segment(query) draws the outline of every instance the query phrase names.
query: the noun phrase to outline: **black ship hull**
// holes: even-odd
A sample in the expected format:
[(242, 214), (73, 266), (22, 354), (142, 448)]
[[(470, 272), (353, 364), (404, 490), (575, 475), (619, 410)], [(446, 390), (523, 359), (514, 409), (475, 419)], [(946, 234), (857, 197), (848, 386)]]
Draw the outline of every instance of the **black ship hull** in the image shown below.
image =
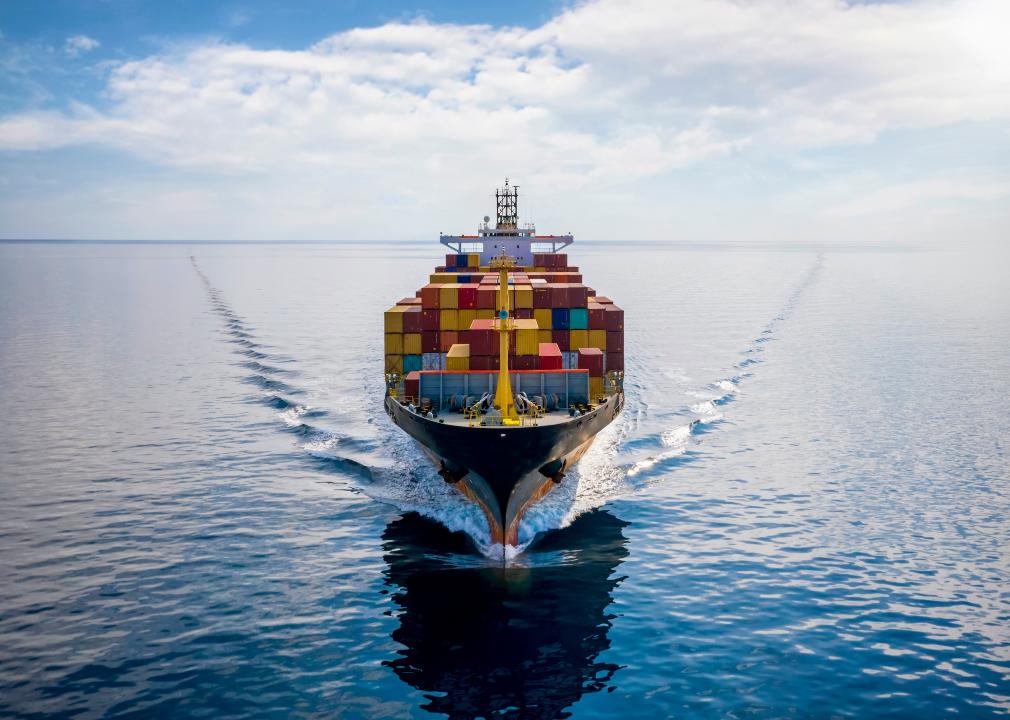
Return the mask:
[(386, 411), (394, 422), (417, 441), (438, 469), (444, 479), (481, 507), (489, 522), (493, 543), (517, 545), (520, 522), (528, 508), (549, 493), (590, 447), (596, 435), (614, 420), (623, 408), (624, 396), (619, 391), (586, 415), (559, 422), (546, 422), (536, 426), (493, 426), (473, 427), (426, 418), (410, 410), (388, 395), (385, 399)]

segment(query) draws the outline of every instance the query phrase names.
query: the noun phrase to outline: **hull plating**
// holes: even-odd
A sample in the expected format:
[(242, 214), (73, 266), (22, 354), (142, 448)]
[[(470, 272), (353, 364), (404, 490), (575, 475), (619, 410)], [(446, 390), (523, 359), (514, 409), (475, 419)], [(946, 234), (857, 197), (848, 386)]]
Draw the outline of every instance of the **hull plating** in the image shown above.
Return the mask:
[(553, 488), (590, 447), (596, 435), (618, 415), (623, 405), (623, 394), (617, 394), (591, 413), (563, 423), (530, 427), (470, 427), (441, 423), (414, 414), (391, 398), (386, 398), (386, 410), (394, 422), (419, 442), (444, 479), (479, 506), (487, 517), (494, 543), (516, 545), (521, 521), (526, 511)]

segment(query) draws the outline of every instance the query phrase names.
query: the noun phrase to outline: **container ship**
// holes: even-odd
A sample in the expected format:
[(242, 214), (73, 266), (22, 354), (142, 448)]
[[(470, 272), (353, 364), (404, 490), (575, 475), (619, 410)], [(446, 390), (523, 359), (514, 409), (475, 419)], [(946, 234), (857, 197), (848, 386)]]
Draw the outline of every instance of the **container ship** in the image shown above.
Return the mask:
[(591, 445), (596, 435), (619, 415), (624, 405), (624, 311), (583, 282), (583, 276), (562, 251), (574, 242), (572, 235), (537, 235), (533, 224), (518, 224), (518, 187), (505, 182), (495, 193), (496, 223), (485, 216), (475, 235), (440, 235), (440, 243), (452, 251), (413, 297), (406, 297), (384, 313), (385, 409), (394, 423), (417, 441), (444, 480), (480, 507), (487, 519), (493, 545), (516, 546), (524, 513), (560, 483)]

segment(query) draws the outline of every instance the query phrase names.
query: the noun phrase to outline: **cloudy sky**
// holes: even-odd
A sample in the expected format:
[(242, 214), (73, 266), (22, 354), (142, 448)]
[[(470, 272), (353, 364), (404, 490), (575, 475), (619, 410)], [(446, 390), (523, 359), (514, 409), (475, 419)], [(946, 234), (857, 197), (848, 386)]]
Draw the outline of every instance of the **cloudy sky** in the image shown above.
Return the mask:
[(582, 239), (852, 243), (1004, 241), (1010, 229), (1010, 5), (1006, 0), (910, 0), (872, 3), (837, 0), (599, 0), (588, 2), (374, 2), (236, 3), (56, 0), (0, 4), (0, 238), (303, 240), (419, 240), (472, 229), (491, 208), (490, 194), (506, 175), (521, 186), (521, 215), (544, 231), (573, 232)]

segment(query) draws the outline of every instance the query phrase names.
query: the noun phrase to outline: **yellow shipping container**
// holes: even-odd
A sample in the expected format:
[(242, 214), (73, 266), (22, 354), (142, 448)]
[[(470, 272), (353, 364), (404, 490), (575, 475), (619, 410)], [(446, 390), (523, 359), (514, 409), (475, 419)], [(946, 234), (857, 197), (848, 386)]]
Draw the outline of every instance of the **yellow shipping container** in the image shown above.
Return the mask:
[(386, 333), (384, 345), (386, 354), (403, 354), (403, 337), (402, 333)]
[(495, 318), (496, 314), (495, 310), (491, 309), (476, 309), (477, 316), (476, 314), (477, 319), (486, 319), (490, 320)]
[(458, 279), (458, 275), (456, 273), (440, 272), (438, 273), (434, 273), (429, 276), (430, 283), (435, 284), (455, 283)]
[(453, 344), (450, 348), (446, 356), (446, 370), (469, 370), (469, 344)]
[(588, 330), (572, 330), (570, 333), (570, 339), (569, 339), (571, 351), (575, 351), (581, 348), (585, 348), (590, 347), (589, 343)]
[(532, 319), (518, 319), (514, 321), (515, 325), (516, 351), (516, 355), (539, 355), (539, 341), (537, 321)]
[(442, 285), (439, 289), (439, 307), (443, 309), (454, 309), (458, 308), (458, 293), (460, 285), (457, 283), (447, 283)]
[(408, 306), (395, 306), (384, 313), (384, 331), (388, 333), (403, 333), (403, 314), (408, 308)]
[(550, 330), (552, 327), (552, 309), (548, 308), (541, 308), (533, 310), (534, 319), (538, 322), (538, 327), (542, 330)]
[(478, 268), (481, 272), (485, 272), (485, 273), (490, 271), (490, 266), (479, 266), (479, 268)]
[(590, 377), (589, 380), (590, 402), (596, 403), (603, 394), (603, 377)]
[(457, 327), (456, 329), (460, 331), (469, 330), (471, 324), (477, 317), (477, 310), (472, 309), (457, 310)]
[(458, 311), (454, 309), (442, 309), (440, 312), (440, 331), (456, 331), (458, 324)]
[(552, 337), (552, 330), (538, 329), (538, 343), (549, 343), (553, 342)]
[(597, 348), (603, 351), (606, 351), (606, 330), (588, 330), (589, 337), (588, 342), (588, 347), (592, 347)]
[(547, 272), (547, 268), (543, 266), (535, 266), (533, 269), (534, 272)]
[(515, 303), (514, 307), (517, 309), (533, 309), (533, 293), (531, 285), (517, 285), (515, 292)]
[(468, 266), (472, 268), (477, 268), (480, 264), (480, 253), (468, 253)]
[(395, 373), (402, 374), (403, 370), (403, 360), (402, 355), (396, 354), (387, 354), (385, 357), (385, 373)]
[(419, 355), (422, 353), (421, 344), (422, 337), (420, 333), (407, 333), (403, 335), (403, 354), (412, 354)]

